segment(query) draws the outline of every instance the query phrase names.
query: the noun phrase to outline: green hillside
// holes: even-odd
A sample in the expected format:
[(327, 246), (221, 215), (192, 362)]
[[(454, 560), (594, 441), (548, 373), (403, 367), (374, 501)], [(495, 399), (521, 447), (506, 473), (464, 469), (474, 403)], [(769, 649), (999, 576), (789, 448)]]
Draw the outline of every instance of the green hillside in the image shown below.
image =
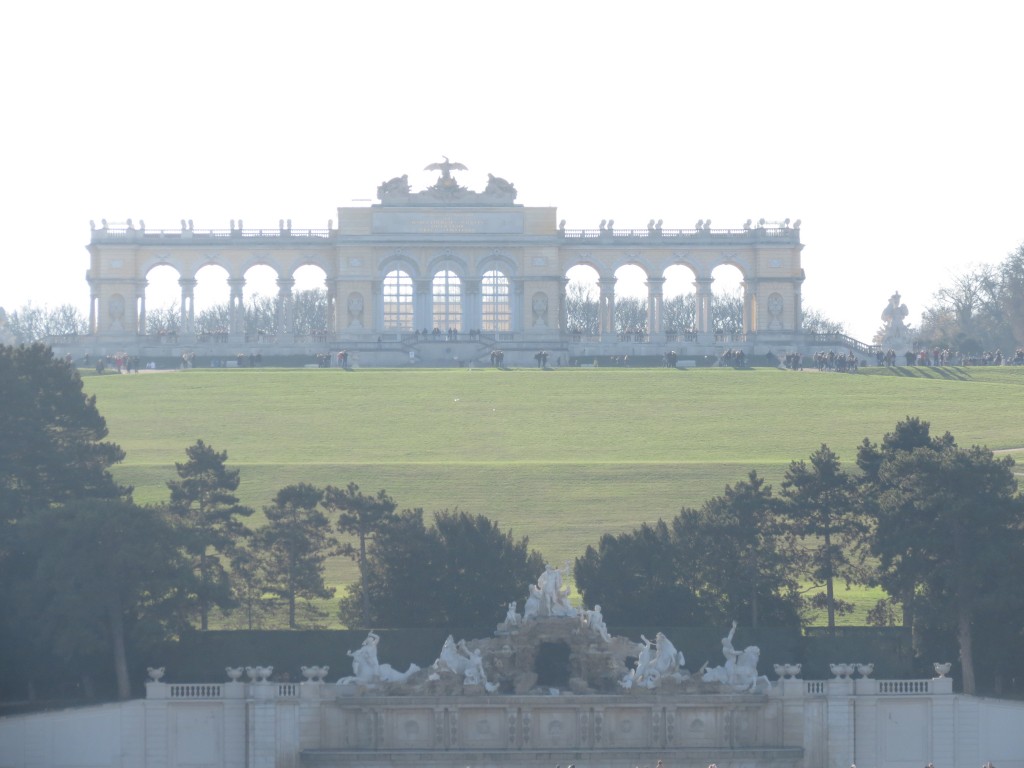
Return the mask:
[[(603, 533), (674, 515), (683, 506), (696, 506), (755, 469), (776, 485), (791, 460), (804, 459), (826, 442), (852, 471), (857, 445), (866, 437), (877, 442), (901, 418), (911, 415), (931, 421), (933, 433), (952, 432), (963, 446), (975, 443), (1024, 455), (1024, 368), (868, 369), (856, 375), (757, 369), (656, 369), (468, 370), (219, 369), (86, 377), (85, 384), (108, 423), (111, 438), (128, 452), (116, 477), (135, 486), (138, 502), (165, 500), (166, 486), (187, 446), (200, 439), (229, 454), (229, 465), (242, 470), (242, 501), (259, 509), (284, 485), (304, 481), (322, 485), (355, 482), (365, 491), (387, 490), (401, 508), (458, 509), (488, 515), (557, 562), (577, 556)], [(329, 580), (339, 586), (353, 577), (350, 562), (331, 563)]]

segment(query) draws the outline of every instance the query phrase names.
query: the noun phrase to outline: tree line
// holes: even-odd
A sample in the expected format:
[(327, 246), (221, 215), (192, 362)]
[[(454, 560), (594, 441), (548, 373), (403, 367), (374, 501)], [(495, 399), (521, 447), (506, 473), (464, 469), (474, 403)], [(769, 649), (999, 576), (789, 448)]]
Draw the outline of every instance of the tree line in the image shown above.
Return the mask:
[(1006, 256), (1002, 262), (974, 267), (957, 276), (933, 295), (933, 304), (925, 308), (918, 334), (918, 344), (927, 349), (936, 347), (970, 355), (1001, 350), (1005, 356), (1024, 345), (1024, 243)]
[[(83, 336), (89, 333), (88, 321), (77, 306), (62, 304), (54, 307), (35, 306), (30, 302), (20, 308), (6, 314), (7, 328), (18, 342), (27, 344), (55, 337)], [(291, 320), (290, 332), (301, 335), (326, 332), (328, 310), (326, 289), (312, 289), (293, 292), (289, 308)], [(243, 306), (243, 330), (248, 335), (274, 335), (280, 332), (281, 302), (277, 296), (254, 295)], [(182, 332), (180, 305), (176, 301), (166, 306), (147, 308), (145, 319), (145, 334), (150, 335), (174, 335)], [(199, 334), (225, 333), (231, 328), (230, 303), (224, 302), (199, 310), (193, 319), (193, 332)]]
[[(1024, 243), (1001, 262), (974, 267), (955, 277), (933, 295), (933, 303), (924, 309), (917, 339), (922, 346), (946, 348), (968, 354), (1000, 349), (1006, 352), (1024, 346)], [(8, 314), (9, 329), (21, 344), (58, 336), (85, 335), (89, 325), (78, 308), (69, 304), (40, 308), (30, 303)], [(599, 334), (599, 306), (593, 285), (575, 279), (567, 284), (565, 301), (568, 331), (593, 337)], [(307, 335), (327, 330), (327, 294), (323, 288), (295, 292), (291, 300), (292, 332)], [(246, 334), (276, 334), (280, 329), (279, 297), (254, 295), (244, 307), (244, 327)], [(725, 335), (743, 332), (743, 299), (740, 291), (730, 294), (713, 294), (711, 310), (712, 332)], [(635, 297), (616, 297), (614, 323), (616, 333), (647, 332), (647, 299)], [(695, 294), (689, 293), (664, 300), (662, 311), (663, 328), (670, 332), (684, 332), (695, 328)], [(180, 333), (181, 329), (179, 304), (147, 309), (145, 333), (152, 335)], [(226, 302), (201, 310), (194, 319), (195, 333), (218, 333), (230, 328), (230, 306)], [(844, 324), (830, 318), (818, 310), (804, 308), (801, 326), (806, 333), (845, 334)], [(875, 337), (878, 341), (884, 336), (884, 326)]]
[[(132, 649), (231, 619), (236, 627), (315, 626), (329, 617), (322, 606), (336, 594), (324, 577), (327, 558), (346, 555), (358, 564), (360, 577), (339, 599), (336, 618), (349, 627), (456, 627), (496, 623), (544, 568), (540, 554), (484, 516), (453, 509), (428, 514), (417, 508), (401, 510), (384, 489), (366, 494), (355, 484), (320, 487), (300, 482), (280, 489), (263, 509), (264, 525), (246, 525), (255, 512), (238, 500), (239, 472), (229, 467), (227, 453), (197, 440), (167, 482), (167, 501), (142, 506), (109, 473), (125, 453), (107, 438), (106, 424), (74, 368), (41, 345), (0, 348), (0, 480), (0, 628), (10, 663), (47, 654), (67, 661), (87, 652), (107, 654), (120, 696), (129, 696)], [(976, 690), (975, 660), (980, 657), (1004, 675), (1017, 663), (1012, 651), (1024, 628), (1019, 582), (1024, 568), (1024, 503), (1017, 491), (1013, 460), (980, 447), (962, 448), (951, 435), (932, 436), (928, 423), (908, 416), (877, 443), (865, 438), (857, 451), (854, 472), (826, 445), (788, 467), (777, 493), (754, 471), (699, 507), (627, 532), (604, 535), (573, 563), (574, 582), (586, 605), (600, 604), (617, 625), (721, 625), (734, 619), (749, 627), (798, 626), (823, 613), (830, 631), (852, 607), (838, 596), (843, 583), (880, 586), (890, 596), (872, 609), (871, 622), (912, 627), (920, 650), (954, 643), (960, 654), (964, 691)]]
[[(596, 337), (600, 331), (599, 305), (594, 286), (575, 279), (566, 285), (566, 299), (567, 327), (570, 332)], [(744, 301), (740, 290), (730, 293), (716, 293), (712, 295), (710, 316), (712, 333), (726, 335), (742, 334)], [(662, 302), (662, 328), (669, 333), (682, 333), (696, 329), (696, 293), (675, 295)], [(617, 295), (614, 306), (614, 329), (616, 333), (648, 333), (648, 302), (646, 298)], [(829, 318), (817, 310), (808, 309), (803, 312), (802, 327), (806, 333), (837, 334), (846, 333), (843, 324)]]

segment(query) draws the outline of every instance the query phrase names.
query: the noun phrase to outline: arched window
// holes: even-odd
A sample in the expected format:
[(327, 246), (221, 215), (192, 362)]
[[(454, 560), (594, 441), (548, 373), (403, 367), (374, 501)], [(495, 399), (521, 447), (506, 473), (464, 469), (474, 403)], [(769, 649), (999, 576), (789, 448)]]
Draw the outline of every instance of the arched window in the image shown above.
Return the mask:
[(383, 281), (383, 319), (385, 329), (391, 330), (412, 331), (414, 320), (414, 303), (413, 282), (411, 278), (406, 272), (399, 270), (388, 272)]
[(461, 281), (455, 273), (447, 270), (443, 270), (436, 273), (433, 279), (433, 326), (444, 332), (451, 330), (462, 331), (461, 325), (462, 317), (462, 301)]
[(500, 271), (490, 270), (483, 275), (481, 286), (481, 322), (482, 326), (481, 330), (487, 332), (506, 332), (511, 330), (510, 288), (508, 278)]

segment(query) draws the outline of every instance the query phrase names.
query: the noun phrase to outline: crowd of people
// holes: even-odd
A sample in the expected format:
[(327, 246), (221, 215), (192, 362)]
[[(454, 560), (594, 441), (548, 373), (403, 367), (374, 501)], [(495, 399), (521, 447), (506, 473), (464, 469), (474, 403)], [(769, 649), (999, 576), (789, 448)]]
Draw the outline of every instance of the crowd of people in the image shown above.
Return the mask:
[[(892, 348), (874, 350), (874, 363), (881, 367), (894, 367), (898, 365), (931, 367), (958, 366), (1024, 366), (1024, 347), (1017, 348), (1012, 355), (1004, 355), (1000, 349), (971, 354), (940, 347), (899, 353)], [(818, 351), (811, 356), (815, 369), (824, 372), (857, 372), (860, 366), (869, 365), (871, 358), (860, 360), (854, 352)], [(140, 368), (140, 357), (122, 352), (98, 357), (94, 363), (97, 374), (112, 369), (119, 373), (137, 373)], [(747, 368), (752, 358), (743, 349), (729, 348), (717, 358), (718, 367)], [(776, 363), (789, 370), (803, 371), (806, 355), (793, 351), (784, 354), (781, 360), (770, 352), (767, 356), (769, 364)], [(336, 359), (339, 368), (349, 368), (349, 351), (342, 350), (334, 353), (316, 353), (314, 358), (319, 368), (330, 368)], [(239, 353), (235, 358), (234, 366), (254, 368), (262, 364), (262, 355), (258, 353)], [(678, 367), (679, 355), (674, 349), (660, 355), (663, 366), (670, 368)], [(602, 364), (627, 367), (631, 362), (629, 355), (602, 358)], [(195, 352), (185, 350), (180, 357), (180, 369), (194, 368)], [(423, 331), (422, 336), (457, 340), (458, 332), (453, 330), (446, 334), (435, 328), (433, 332)], [(544, 349), (533, 354), (538, 368), (547, 368), (551, 353)], [(504, 367), (504, 352), (494, 349), (490, 354), (490, 366)], [(226, 367), (231, 364), (219, 359), (211, 360), (211, 367)], [(91, 356), (87, 353), (81, 358), (86, 368), (93, 365)], [(469, 331), (470, 337), (478, 336), (479, 331)], [(156, 368), (155, 363), (147, 363), (145, 368)], [(597, 367), (599, 361), (595, 358), (592, 366)], [(71, 354), (65, 356), (71, 364)], [(557, 366), (563, 363), (558, 357)]]
[[(118, 353), (98, 357), (95, 364), (95, 369), (98, 374), (104, 374), (107, 368), (111, 368), (117, 373), (138, 373), (140, 368), (140, 360), (138, 356), (125, 353)], [(83, 357), (86, 367), (90, 364), (91, 356), (87, 354)], [(69, 364), (71, 361), (71, 355), (67, 354), (65, 359)]]
[[(1017, 348), (1012, 356), (1004, 356), (1001, 350), (967, 353), (934, 346), (932, 349), (923, 349), (916, 351), (907, 351), (903, 356), (907, 366), (983, 366), (1024, 365), (1024, 348)], [(883, 354), (880, 349), (876, 354), (877, 365), (890, 367), (896, 364), (896, 352), (890, 349)]]
[[(997, 768), (990, 760), (981, 766), (981, 768)], [(656, 764), (656, 768), (666, 768), (663, 760), (659, 759)], [(923, 767), (926, 768), (935, 768), (934, 763), (930, 762)], [(711, 763), (707, 768), (718, 768), (717, 763)], [(567, 768), (577, 768), (576, 764), (572, 763), (567, 766)], [(857, 768), (855, 763), (851, 764), (850, 768)], [(555, 768), (561, 768), (560, 764), (556, 764)], [(635, 768), (640, 768), (640, 766), (636, 764)]]
[(858, 372), (859, 361), (852, 351), (846, 354), (839, 352), (831, 351), (825, 352), (820, 351), (814, 354), (813, 359), (816, 367), (818, 371), (841, 372)]
[[(422, 331), (416, 330), (413, 335), (416, 341), (422, 340), (445, 341), (458, 341), (460, 336), (459, 330), (455, 328), (450, 328), (446, 331), (442, 331), (438, 326), (431, 331), (425, 328)], [(478, 340), (481, 336), (481, 331), (472, 329), (464, 332), (469, 340)]]
[(742, 368), (747, 366), (747, 356), (742, 349), (734, 349), (730, 348), (725, 351), (719, 359), (718, 366), (723, 367), (728, 366)]

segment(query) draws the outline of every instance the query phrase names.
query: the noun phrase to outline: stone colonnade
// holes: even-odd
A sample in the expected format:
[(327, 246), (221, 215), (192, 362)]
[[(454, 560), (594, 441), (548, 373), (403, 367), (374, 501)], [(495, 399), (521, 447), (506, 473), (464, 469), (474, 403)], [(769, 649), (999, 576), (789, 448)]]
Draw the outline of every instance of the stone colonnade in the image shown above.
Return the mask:
[[(324, 270), (329, 309), (326, 331), (332, 340), (374, 340), (381, 334), (434, 328), (438, 316), (447, 316), (434, 282), (451, 274), (458, 291), (452, 307), (455, 329), (513, 334), (525, 341), (568, 334), (565, 297), (566, 275), (574, 266), (587, 265), (598, 273), (599, 335), (611, 341), (615, 332), (616, 272), (621, 266), (636, 265), (647, 275), (647, 333), (655, 336), (667, 330), (664, 317), (666, 269), (679, 265), (693, 271), (696, 304), (694, 329), (699, 335), (712, 332), (712, 272), (720, 265), (733, 265), (742, 275), (744, 333), (799, 333), (802, 280), (800, 230), (789, 225), (689, 230), (569, 230), (555, 224), (556, 209), (507, 204), (484, 206), (417, 202), (411, 193), (404, 203), (339, 209), (338, 226), (320, 230), (243, 230), (240, 225), (229, 230), (155, 230), (109, 225), (93, 230), (89, 248), (90, 328), (95, 340), (122, 343), (145, 334), (147, 276), (154, 267), (167, 265), (179, 272), (181, 329), (188, 334), (194, 330), (196, 275), (205, 266), (216, 265), (227, 271), (229, 317), (224, 332), (236, 337), (243, 333), (245, 273), (253, 266), (265, 265), (277, 272), (278, 333), (290, 334), (294, 274), (301, 266), (312, 265)], [(495, 301), (508, 303), (497, 314)]]

